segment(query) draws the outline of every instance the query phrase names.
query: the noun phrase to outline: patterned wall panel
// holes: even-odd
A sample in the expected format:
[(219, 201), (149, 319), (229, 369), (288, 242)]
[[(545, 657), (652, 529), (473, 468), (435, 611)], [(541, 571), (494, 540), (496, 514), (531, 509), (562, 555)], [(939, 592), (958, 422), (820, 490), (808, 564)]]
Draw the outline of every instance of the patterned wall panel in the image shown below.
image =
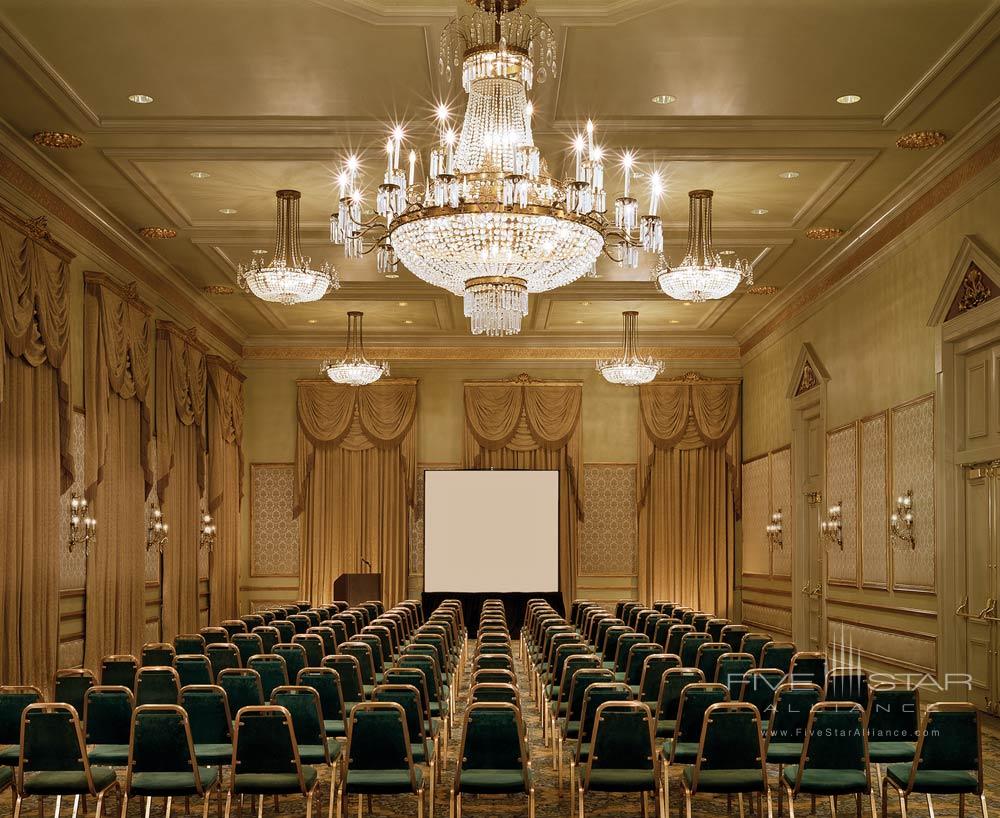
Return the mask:
[(859, 651), (862, 657), (929, 673), (936, 672), (936, 658), (937, 650), (936, 639), (932, 634), (914, 633), (882, 629), (830, 618), (828, 631), (831, 651), (834, 655), (856, 655)]
[(462, 467), (458, 464), (418, 464), (415, 491), (414, 508), (410, 516), (409, 545), (409, 575), (423, 576), (424, 567), (424, 536), (425, 482), (424, 478), (426, 470), (457, 470)]
[(742, 606), (742, 619), (745, 624), (768, 631), (773, 631), (784, 634), (791, 634), (791, 611), (786, 609), (757, 603), (744, 602)]
[(770, 489), (769, 458), (764, 456), (742, 464), (742, 511), (741, 520), (742, 542), (742, 574), (769, 575), (771, 570), (771, 557), (769, 543), (765, 529), (770, 520)]
[(262, 577), (297, 576), (299, 568), (299, 550), (298, 521), (292, 518), (292, 510), (294, 491), (294, 463), (256, 463), (251, 465), (250, 487), (251, 541), (251, 576)]
[(915, 547), (895, 539), (891, 544), (893, 589), (934, 591), (935, 585), (935, 508), (934, 485), (934, 400), (932, 395), (892, 409), (890, 426), (891, 442), (891, 505), (895, 505), (894, 498), (912, 489), (913, 497)]
[(70, 447), (74, 460), (74, 483), (63, 497), (62, 513), (60, 515), (60, 590), (83, 589), (86, 581), (86, 557), (82, 548), (74, 548), (72, 552), (65, 545), (69, 539), (69, 516), (66, 512), (72, 494), (83, 495), (85, 440), (85, 416), (82, 412), (74, 411), (72, 417)]
[(83, 661), (84, 643), (83, 639), (78, 639), (62, 643), (58, 646), (58, 668), (71, 668), (81, 666)]
[(842, 547), (827, 542), (828, 580), (830, 584), (857, 586), (858, 554), (857, 527), (858, 522), (857, 461), (857, 425), (853, 424), (827, 433), (826, 476), (826, 489), (829, 505), (841, 503)]
[(888, 420), (885, 412), (861, 421), (860, 480), (860, 514), (862, 582), (865, 587), (886, 588), (888, 583), (887, 480)]
[(583, 504), (586, 520), (580, 525), (578, 563), (578, 575), (583, 576), (631, 576), (636, 574), (638, 565), (637, 542), (637, 474), (635, 464), (585, 464), (583, 470)]
[(772, 572), (775, 577), (791, 577), (792, 553), (795, 542), (795, 533), (793, 527), (793, 509), (791, 485), (791, 448), (787, 447), (771, 453), (770, 459), (771, 473), (771, 505), (774, 510), (781, 509), (783, 514), (783, 546), (772, 550)]

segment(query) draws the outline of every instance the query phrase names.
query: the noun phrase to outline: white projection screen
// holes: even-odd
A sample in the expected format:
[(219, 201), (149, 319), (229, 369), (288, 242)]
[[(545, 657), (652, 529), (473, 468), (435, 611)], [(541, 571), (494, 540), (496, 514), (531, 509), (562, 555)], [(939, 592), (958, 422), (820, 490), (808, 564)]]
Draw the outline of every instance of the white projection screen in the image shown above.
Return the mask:
[(425, 592), (478, 593), (551, 592), (559, 590), (559, 471), (439, 471), (427, 470), (425, 474), (425, 555), (424, 588)]

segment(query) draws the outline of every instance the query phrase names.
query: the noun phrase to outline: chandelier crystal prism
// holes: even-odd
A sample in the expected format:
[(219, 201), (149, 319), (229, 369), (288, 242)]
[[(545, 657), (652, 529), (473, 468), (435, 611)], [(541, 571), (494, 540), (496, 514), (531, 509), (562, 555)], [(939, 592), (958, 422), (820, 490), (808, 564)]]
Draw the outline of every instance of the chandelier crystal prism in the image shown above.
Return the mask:
[(592, 122), (574, 143), (575, 165), (565, 178), (554, 178), (533, 141), (532, 126), (533, 109), (527, 97), (534, 84), (555, 76), (558, 58), (555, 38), (548, 24), (521, 9), (526, 0), (468, 0), (475, 10), (448, 23), (442, 35), (439, 68), (448, 83), (459, 73), (468, 101), (460, 132), (450, 127), (447, 111), (439, 108), (437, 143), (430, 153), (425, 180), (417, 184), (415, 151), (410, 151), (408, 172), (401, 167), (403, 129), (395, 128), (386, 144), (386, 171), (375, 198), (374, 216), (366, 221), (363, 196), (358, 188), (359, 162), (352, 156), (341, 176), (339, 211), (331, 217), (331, 241), (343, 245), (348, 259), (375, 252), (380, 273), (392, 274), (400, 261), (418, 278), (462, 297), (473, 334), (492, 336), (517, 334), (528, 308), (528, 295), (561, 287), (593, 272), (601, 252), (620, 263), (637, 266), (639, 248), (652, 253), (662, 252), (662, 223), (657, 213), (660, 179), (653, 175), (650, 215), (639, 217), (639, 201), (631, 196), (633, 156), (623, 158), (625, 188), (608, 218), (603, 151), (595, 143)]
[(364, 352), (362, 324), (363, 312), (349, 310), (347, 339), (344, 357), (338, 361), (327, 360), (320, 369), (335, 383), (356, 386), (363, 386), (373, 383), (383, 377), (388, 377), (390, 369), (388, 362), (372, 362), (367, 359)]
[(672, 267), (662, 255), (653, 274), (663, 292), (672, 298), (683, 301), (698, 302), (721, 299), (731, 294), (743, 280), (749, 286), (753, 286), (753, 267), (750, 261), (743, 259), (723, 260), (723, 256), (714, 249), (712, 237), (712, 190), (701, 189), (689, 191), (690, 206), (689, 211), (688, 246), (686, 254), (680, 265)]
[(276, 195), (277, 204), (275, 248), (271, 261), (266, 263), (260, 255), (245, 265), (239, 264), (237, 282), (244, 291), (250, 292), (262, 300), (288, 305), (319, 300), (331, 289), (340, 289), (338, 271), (327, 261), (314, 270), (311, 265), (311, 259), (302, 255), (300, 241), (299, 205), (301, 194), (295, 190), (277, 190)]
[(638, 355), (636, 342), (638, 311), (624, 311), (623, 316), (623, 337), (621, 355), (616, 358), (597, 362), (597, 369), (607, 382), (618, 385), (637, 386), (651, 382), (663, 369), (663, 361)]

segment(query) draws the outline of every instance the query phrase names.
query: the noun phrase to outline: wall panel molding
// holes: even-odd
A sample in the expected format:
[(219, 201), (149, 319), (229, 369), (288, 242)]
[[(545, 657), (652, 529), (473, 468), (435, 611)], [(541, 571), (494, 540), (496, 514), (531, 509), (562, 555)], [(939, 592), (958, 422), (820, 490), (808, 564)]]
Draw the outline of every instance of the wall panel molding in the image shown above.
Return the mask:
[(896, 497), (913, 490), (914, 522), (914, 546), (894, 539), (891, 544), (891, 574), (893, 591), (912, 591), (934, 593), (936, 589), (936, 574), (934, 452), (934, 395), (927, 395), (893, 408), (890, 413), (891, 491), (889, 499), (890, 507), (894, 506)]
[(860, 420), (860, 490), (860, 516), (861, 574), (862, 586), (866, 588), (886, 590), (888, 586), (889, 545), (888, 538), (888, 414), (884, 411)]
[(827, 544), (827, 581), (829, 585), (856, 587), (858, 583), (858, 433), (857, 423), (853, 422), (839, 428), (827, 432), (826, 481), (827, 505), (840, 504), (842, 545)]
[[(299, 524), (292, 516), (294, 488), (294, 463), (252, 463), (250, 467), (250, 577), (297, 577), (299, 570)], [(261, 590), (254, 586), (253, 591)]]
[(637, 468), (635, 463), (585, 463), (583, 467), (583, 504), (585, 516), (580, 526), (577, 560), (577, 577), (613, 576), (636, 577), (638, 569)]

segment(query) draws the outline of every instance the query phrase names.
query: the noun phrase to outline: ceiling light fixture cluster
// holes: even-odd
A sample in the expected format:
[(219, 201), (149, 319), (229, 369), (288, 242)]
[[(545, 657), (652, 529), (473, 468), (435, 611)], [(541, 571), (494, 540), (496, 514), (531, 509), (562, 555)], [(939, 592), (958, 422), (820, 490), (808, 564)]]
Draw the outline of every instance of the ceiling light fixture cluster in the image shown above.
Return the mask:
[(367, 359), (364, 352), (362, 324), (363, 312), (349, 310), (347, 339), (344, 357), (338, 361), (326, 361), (321, 370), (335, 383), (354, 386), (363, 386), (373, 383), (383, 377), (388, 377), (390, 370), (388, 362), (372, 362)]
[(597, 369), (608, 382), (616, 385), (635, 386), (651, 382), (663, 369), (663, 362), (649, 357), (643, 357), (638, 354), (636, 342), (638, 311), (626, 311), (622, 313), (624, 326), (621, 354), (616, 358), (597, 362)]

